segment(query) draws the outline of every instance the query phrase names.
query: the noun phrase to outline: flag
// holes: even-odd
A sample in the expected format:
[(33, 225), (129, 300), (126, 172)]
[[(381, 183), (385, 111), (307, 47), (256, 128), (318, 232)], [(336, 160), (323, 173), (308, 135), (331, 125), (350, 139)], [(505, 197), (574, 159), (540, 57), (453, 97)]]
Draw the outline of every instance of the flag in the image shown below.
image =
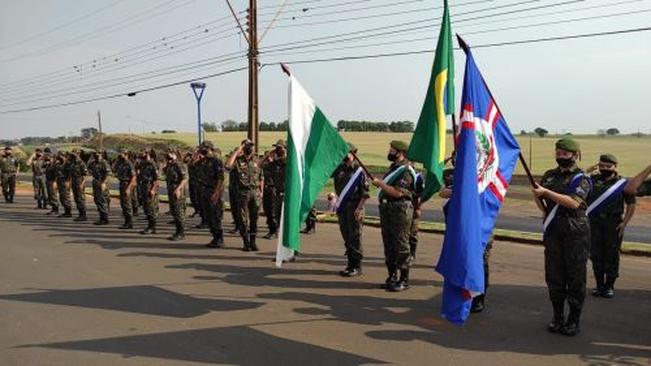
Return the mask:
[(276, 257), (276, 265), (280, 266), (284, 260), (292, 259), (295, 251), (300, 250), (300, 228), (323, 187), (337, 167), (349, 151), (349, 147), (339, 134), (336, 127), (330, 122), (295, 78), (290, 75), (289, 86), (289, 109), (287, 147), (287, 161), (285, 183), (285, 194), (281, 217), (281, 226)]
[(442, 251), (436, 268), (444, 277), (442, 316), (457, 325), (463, 324), (468, 317), (472, 298), (484, 292), (483, 253), (489, 239), (519, 156), (520, 149), (475, 63), (469, 48), (459, 39), (467, 58), (462, 96), (460, 126), (456, 151), (456, 162), (453, 185), (453, 193), (447, 207), (446, 230)]
[(420, 199), (425, 202), (443, 186), (442, 173), (445, 163), (446, 121), (446, 115), (454, 113), (454, 62), (452, 44), (452, 37), (447, 0), (444, 3), (444, 12), (431, 75), (425, 99), (417, 125), (410, 144), (407, 156), (411, 161), (423, 163), (426, 173), (425, 186)]

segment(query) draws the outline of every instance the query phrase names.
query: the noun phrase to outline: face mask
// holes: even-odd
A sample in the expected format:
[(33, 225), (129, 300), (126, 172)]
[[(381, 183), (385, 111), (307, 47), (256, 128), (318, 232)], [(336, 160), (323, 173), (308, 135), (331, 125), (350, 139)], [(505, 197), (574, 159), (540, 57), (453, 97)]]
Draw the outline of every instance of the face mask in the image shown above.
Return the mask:
[(601, 169), (603, 170), (599, 170), (602, 177), (607, 178), (608, 178), (615, 174), (615, 171), (613, 170), (607, 170)]
[(397, 158), (397, 154), (395, 152), (394, 154), (390, 153), (387, 156), (387, 160), (392, 161), (390, 162), (394, 162)]
[(208, 150), (206, 149), (202, 149), (201, 151), (200, 149), (200, 154), (205, 156), (206, 155), (208, 154)]
[(556, 161), (559, 167), (563, 168), (567, 168), (571, 167), (574, 163), (573, 159), (571, 158), (557, 158)]
[(37, 153), (36, 156), (37, 157), (39, 158), (43, 155), (41, 153)]
[(251, 154), (253, 150), (252, 148), (253, 147), (248, 145), (246, 146), (245, 146), (243, 150), (246, 155), (247, 155)]

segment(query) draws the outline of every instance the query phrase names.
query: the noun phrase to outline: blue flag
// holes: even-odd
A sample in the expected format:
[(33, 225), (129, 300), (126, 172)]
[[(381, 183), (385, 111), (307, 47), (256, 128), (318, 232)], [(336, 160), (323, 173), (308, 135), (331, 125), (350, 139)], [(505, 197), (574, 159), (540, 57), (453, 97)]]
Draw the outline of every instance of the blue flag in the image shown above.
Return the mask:
[(442, 316), (454, 324), (462, 325), (469, 315), (472, 298), (484, 292), (483, 253), (491, 234), (519, 155), (519, 148), (475, 63), (469, 48), (459, 39), (461, 45), (467, 55), (461, 107), (462, 108), (456, 148), (456, 161), (451, 198), (447, 205), (446, 230), (442, 251), (436, 269), (444, 278)]

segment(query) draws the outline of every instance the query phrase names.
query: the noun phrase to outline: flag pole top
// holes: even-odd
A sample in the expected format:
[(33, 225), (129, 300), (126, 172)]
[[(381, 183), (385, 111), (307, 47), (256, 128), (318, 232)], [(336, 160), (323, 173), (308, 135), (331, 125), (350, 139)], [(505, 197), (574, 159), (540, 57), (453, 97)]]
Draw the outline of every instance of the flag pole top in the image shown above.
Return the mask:
[(291, 73), (288, 67), (285, 63), (280, 63), (281, 68), (284, 73), (289, 77), (291, 77)]
[(456, 33), (456, 36), (460, 47), (467, 53), (469, 52), (469, 47), (468, 45), (458, 33)]

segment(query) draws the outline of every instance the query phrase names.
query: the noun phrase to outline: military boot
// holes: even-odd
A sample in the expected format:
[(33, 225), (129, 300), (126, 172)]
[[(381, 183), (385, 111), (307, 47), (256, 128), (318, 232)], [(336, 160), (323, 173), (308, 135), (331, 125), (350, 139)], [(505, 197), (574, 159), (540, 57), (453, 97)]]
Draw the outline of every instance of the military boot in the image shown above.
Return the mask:
[(250, 238), (249, 236), (244, 236), (243, 239), (243, 246), (242, 250), (246, 252), (247, 252), (251, 251), (251, 247)]
[(87, 221), (87, 217), (86, 212), (85, 210), (80, 210), (79, 212), (79, 216), (72, 221), (79, 222), (83, 222)]
[(579, 326), (580, 320), (581, 310), (577, 307), (571, 306), (567, 321), (564, 327), (562, 328), (561, 333), (567, 336), (575, 336), (580, 333), (580, 324)]
[(553, 333), (558, 333), (563, 331), (565, 326), (564, 323), (564, 300), (562, 301), (556, 301), (552, 303), (554, 313), (552, 321), (546, 326), (548, 330)]
[(56, 214), (57, 216), (59, 212), (58, 207), (52, 207), (52, 209), (47, 213), (45, 214), (47, 215), (51, 215)]
[(108, 219), (109, 218), (105, 216), (107, 215), (101, 214), (99, 220), (93, 223), (95, 225), (106, 225), (109, 223)]
[(597, 297), (601, 297), (603, 294), (605, 289), (604, 274), (604, 273), (599, 272), (595, 272), (594, 275), (595, 276), (596, 288), (592, 290), (592, 295)]
[(223, 241), (223, 237), (216, 236), (215, 235), (210, 243), (205, 245), (206, 247), (211, 248), (219, 248), (223, 247), (224, 243)]
[(250, 245), (251, 251), (255, 252), (259, 251), (259, 248), (257, 247), (256, 240), (256, 236), (255, 234), (251, 234), (250, 237)]
[(152, 221), (154, 220), (148, 220), (148, 225), (145, 229), (140, 232), (140, 234), (145, 235), (151, 234), (155, 234), (156, 232), (155, 227), (155, 223)]
[(133, 225), (132, 220), (131, 218), (125, 218), (125, 220), (124, 224), (119, 227), (119, 229), (123, 229), (124, 230), (129, 229), (133, 229)]
[(481, 294), (481, 295), (476, 296), (473, 298), (470, 311), (472, 312), (470, 313), (479, 313), (483, 311), (485, 307), (485, 294)]
[(396, 292), (400, 292), (409, 289), (409, 268), (404, 268), (400, 270), (400, 278), (397, 282), (393, 282), (392, 286), (388, 288), (389, 291)]
[(383, 289), (388, 289), (392, 287), (398, 281), (397, 276), (397, 269), (395, 266), (387, 264), (388, 276), (384, 283), (380, 286)]
[(601, 296), (609, 299), (614, 297), (614, 285), (616, 278), (611, 277), (607, 276), (603, 291)]
[(66, 208), (65, 210), (64, 208), (64, 213), (61, 214), (56, 217), (64, 218), (67, 218), (72, 217), (71, 209)]

